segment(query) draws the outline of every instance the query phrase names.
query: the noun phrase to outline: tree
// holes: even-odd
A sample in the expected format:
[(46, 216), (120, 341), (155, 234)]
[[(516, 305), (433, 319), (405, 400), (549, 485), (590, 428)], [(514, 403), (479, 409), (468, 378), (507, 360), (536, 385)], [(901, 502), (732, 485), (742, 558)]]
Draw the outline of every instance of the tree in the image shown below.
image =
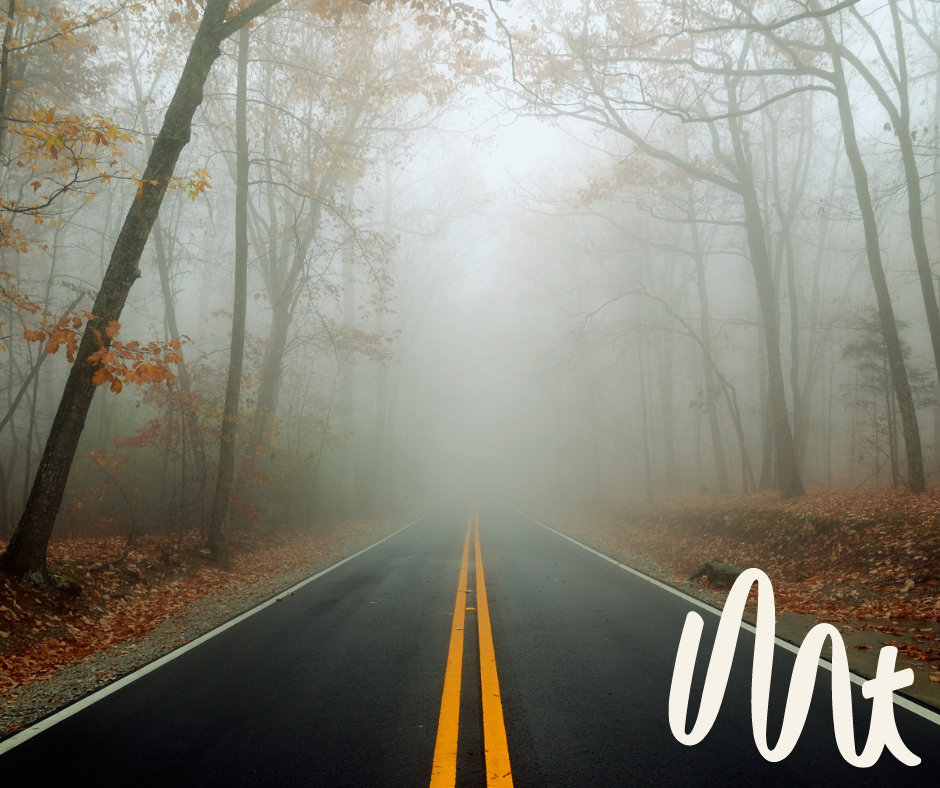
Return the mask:
[(248, 279), (248, 225), (249, 152), (247, 130), (247, 75), (250, 38), (248, 29), (244, 28), (239, 32), (236, 96), (236, 175), (234, 297), (231, 346), (220, 438), (220, 449), (216, 489), (209, 526), (207, 545), (214, 562), (225, 569), (230, 568), (230, 556), (228, 544), (229, 514), (234, 473), (239, 404), (244, 353)]
[[(44, 576), (46, 549), (62, 499), (71, 466), (95, 390), (96, 361), (108, 353), (114, 336), (113, 326), (117, 324), (131, 288), (140, 275), (139, 263), (182, 151), (190, 139), (194, 114), (203, 100), (203, 88), (214, 63), (221, 53), (221, 43), (277, 4), (281, 0), (255, 0), (242, 7), (229, 0), (206, 0), (202, 16), (159, 133), (156, 137), (134, 199), (114, 247), (86, 330), (78, 347), (35, 478), (25, 510), (5, 552), (0, 557), (0, 569), (20, 575)], [(412, 0), (408, 5), (420, 11), (419, 23), (453, 29), (478, 26), (482, 15), (465, 4)], [(313, 4), (312, 11), (327, 16), (341, 16), (353, 0), (324, 0)], [(188, 13), (198, 17), (196, 5), (187, 0)], [(175, 9), (170, 16), (180, 16)]]
[[(736, 0), (731, 3), (741, 16), (734, 21), (738, 28), (761, 36), (773, 44), (781, 55), (788, 60), (790, 72), (829, 83), (827, 90), (836, 96), (845, 150), (851, 168), (865, 235), (866, 253), (882, 326), (894, 388), (898, 401), (907, 455), (909, 488), (913, 492), (923, 492), (926, 488), (919, 429), (914, 401), (906, 369), (892, 301), (883, 266), (878, 228), (865, 165), (857, 139), (855, 121), (843, 60), (847, 51), (837, 38), (828, 19), (840, 10), (839, 6), (823, 8), (817, 0), (810, 0), (809, 11), (796, 14), (791, 18), (766, 22), (757, 17), (752, 10)], [(814, 58), (820, 55), (828, 55), (831, 62), (831, 72), (806, 61), (808, 52)], [(800, 27), (799, 23), (809, 18), (819, 26), (816, 36)], [(793, 23), (797, 33), (804, 33), (790, 38), (777, 32)], [(758, 69), (749, 73), (763, 73)]]
[(203, 87), (224, 40), (275, 5), (278, 0), (257, 0), (229, 17), (230, 0), (207, 0), (200, 24), (160, 131), (155, 140), (134, 201), (125, 220), (92, 311), (94, 316), (82, 338), (42, 456), (25, 510), (10, 542), (0, 559), (0, 569), (19, 575), (45, 573), (47, 547), (61, 502), (70, 469), (96, 387), (93, 379), (96, 369), (91, 359), (97, 352), (109, 350), (113, 336), (108, 330), (109, 324), (118, 322), (130, 289), (140, 274), (138, 265), (182, 149), (189, 141), (193, 116), (203, 98)]
[[(877, 311), (869, 308), (858, 318), (855, 339), (842, 347), (842, 358), (850, 362), (858, 372), (857, 384), (858, 390), (853, 398), (868, 423), (870, 430), (867, 442), (874, 468), (873, 475), (879, 480), (884, 457), (889, 463), (892, 487), (897, 488), (901, 481), (899, 450), (898, 408), (889, 365), (887, 346)], [(911, 347), (902, 340), (902, 349), (909, 372), (916, 404), (930, 406), (933, 392), (928, 373), (911, 364)], [(903, 330), (907, 324), (901, 323), (899, 328)]]
[[(650, 6), (630, 6), (607, 0), (584, 6), (577, 16), (553, 4), (546, 15), (552, 28), (550, 45), (525, 32), (516, 38), (527, 45), (525, 61), (519, 65), (520, 98), (542, 112), (589, 122), (626, 138), (640, 152), (686, 173), (691, 178), (723, 188), (739, 199), (742, 223), (759, 303), (768, 364), (770, 406), (780, 491), (785, 498), (803, 494), (787, 406), (779, 334), (779, 307), (767, 242), (766, 221), (759, 198), (749, 117), (764, 106), (748, 107), (744, 65), (754, 52), (751, 38), (733, 35), (685, 36), (686, 42), (678, 45), (675, 37), (689, 32), (684, 11)], [(669, 122), (696, 123), (708, 136), (690, 156), (668, 146), (679, 135)], [(703, 80), (688, 93), (684, 87), (700, 73)], [(777, 93), (773, 100), (781, 100), (799, 89)]]
[[(930, 264), (924, 224), (921, 179), (914, 148), (918, 130), (913, 127), (910, 94), (908, 55), (898, 2), (888, 2), (895, 53), (895, 60), (891, 58), (873, 24), (853, 5), (850, 10), (852, 17), (874, 43), (887, 78), (879, 78), (850, 47), (832, 37), (833, 54), (850, 63), (870, 87), (888, 116), (898, 142), (908, 200), (908, 216), (915, 262), (923, 298), (936, 369), (940, 377), (940, 312)], [(889, 90), (884, 87), (885, 81), (890, 85)]]
[(66, 8), (27, 7), (10, 0), (6, 8), (0, 59), (0, 163), (3, 167), (0, 183), (0, 249), (11, 249), (19, 253), (27, 251), (35, 241), (17, 220), (26, 217), (34, 224), (41, 224), (54, 213), (63, 196), (86, 193), (93, 184), (110, 181), (123, 144), (132, 138), (109, 119), (96, 114), (71, 113), (55, 101), (62, 98), (62, 86), (69, 86), (73, 93), (88, 93), (103, 86), (100, 80), (70, 67), (69, 58), (91, 56), (96, 47), (80, 34), (120, 12), (124, 6), (84, 13)]

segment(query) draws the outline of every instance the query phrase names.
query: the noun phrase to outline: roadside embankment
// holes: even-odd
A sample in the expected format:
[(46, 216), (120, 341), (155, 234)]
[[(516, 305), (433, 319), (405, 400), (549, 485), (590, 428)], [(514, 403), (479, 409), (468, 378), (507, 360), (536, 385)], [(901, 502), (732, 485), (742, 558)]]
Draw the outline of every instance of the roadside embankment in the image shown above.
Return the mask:
[(769, 492), (743, 496), (685, 496), (629, 507), (601, 515), (568, 514), (554, 518), (555, 526), (595, 549), (721, 608), (727, 591), (712, 587), (704, 578), (692, 580), (691, 575), (706, 562), (715, 559), (741, 568), (758, 567), (771, 578), (775, 597), (778, 635), (797, 644), (813, 624), (823, 620), (837, 625), (843, 633), (853, 668), (863, 675), (874, 675), (880, 645), (893, 644), (899, 647), (899, 667), (915, 668), (915, 686), (909, 694), (940, 707), (940, 493), (913, 495), (897, 491), (824, 490), (788, 502)]
[(38, 590), (0, 573), (0, 740), (43, 717), (166, 654), (319, 571), (381, 539), (405, 523), (351, 523), (307, 532), (281, 532), (277, 537), (260, 538), (247, 534), (233, 534), (233, 570), (227, 573), (210, 564), (202, 535), (139, 537), (130, 549), (121, 538), (55, 540), (50, 544), (49, 567), (54, 576), (80, 584), (83, 592), (77, 596)]

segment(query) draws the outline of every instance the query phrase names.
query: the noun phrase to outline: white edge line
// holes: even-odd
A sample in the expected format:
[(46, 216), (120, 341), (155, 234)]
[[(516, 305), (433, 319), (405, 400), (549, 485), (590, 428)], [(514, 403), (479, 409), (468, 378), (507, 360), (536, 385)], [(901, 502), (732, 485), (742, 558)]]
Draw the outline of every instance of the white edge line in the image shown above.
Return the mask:
[(36, 735), (88, 707), (166, 664), (280, 600), (302, 587), (390, 539), (426, 517), (438, 508), (438, 504), (422, 516), (380, 540), (318, 572), (256, 606), (197, 638), (99, 690), (69, 705), (52, 715), (21, 731), (0, 743), (0, 755), (21, 744)]
[[(689, 595), (616, 560), (529, 516), (513, 505), (517, 512), (530, 521), (577, 545), (585, 550), (654, 585), (720, 617), (722, 611), (709, 604)], [(894, 704), (940, 726), (940, 714), (933, 711), (905, 697), (893, 693)], [(799, 653), (799, 648), (793, 644), (775, 636), (774, 640), (776, 645), (795, 654)], [(867, 679), (850, 671), (849, 677), (852, 683), (862, 685)], [(742, 620), (740, 624), (741, 628), (756, 634), (756, 627)], [(819, 666), (831, 672), (831, 663), (823, 659), (819, 659)]]

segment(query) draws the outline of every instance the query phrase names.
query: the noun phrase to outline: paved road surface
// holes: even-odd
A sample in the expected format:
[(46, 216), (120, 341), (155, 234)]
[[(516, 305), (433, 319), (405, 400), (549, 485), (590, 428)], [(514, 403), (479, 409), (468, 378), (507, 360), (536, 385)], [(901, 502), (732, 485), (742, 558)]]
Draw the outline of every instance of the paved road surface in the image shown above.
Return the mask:
[[(796, 750), (783, 763), (769, 764), (757, 753), (750, 727), (750, 667), (753, 636), (742, 631), (725, 700), (713, 730), (699, 746), (685, 747), (672, 738), (667, 719), (668, 694), (680, 633), (691, 603), (627, 572), (533, 522), (504, 503), (479, 506), (479, 553), (476, 548), (470, 505), (443, 506), (396, 535), (131, 684), (0, 755), (0, 778), (5, 787), (26, 778), (34, 785), (80, 784), (83, 776), (100, 785), (414, 787), (447, 784), (468, 788), (488, 785), (483, 741), (495, 753), (498, 737), (504, 734), (512, 773), (491, 778), (490, 785), (529, 787), (804, 785), (851, 786), (897, 785), (909, 780), (931, 785), (940, 767), (940, 726), (896, 707), (901, 738), (923, 761), (919, 767), (905, 767), (886, 752), (872, 769), (855, 769), (841, 760), (832, 731), (828, 672), (820, 669), (810, 714)], [(776, 649), (769, 741), (776, 741), (794, 655)], [(499, 690), (485, 693), (489, 704), (485, 723), (482, 715), (481, 652), (486, 662), (488, 631), (492, 636)], [(871, 705), (853, 685), (858, 748), (867, 736)], [(449, 691), (457, 760), (448, 768), (447, 724), (438, 729)], [(473, 595), (485, 576), (489, 626), (479, 626), (486, 613)], [(704, 650), (710, 648), (719, 617), (705, 614)], [(690, 720), (705, 671), (695, 679)], [(468, 579), (459, 589), (462, 568)]]

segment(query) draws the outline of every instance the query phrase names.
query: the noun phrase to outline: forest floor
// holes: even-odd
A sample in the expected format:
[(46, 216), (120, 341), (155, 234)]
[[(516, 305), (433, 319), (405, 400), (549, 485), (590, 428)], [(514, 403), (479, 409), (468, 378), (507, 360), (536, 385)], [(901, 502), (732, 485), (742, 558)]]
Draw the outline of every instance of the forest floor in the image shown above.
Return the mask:
[(397, 529), (403, 523), (357, 523), (305, 532), (283, 532), (275, 537), (262, 538), (244, 533), (232, 535), (233, 570), (227, 573), (210, 565), (203, 537), (196, 532), (180, 536), (140, 536), (129, 549), (123, 537), (58, 539), (50, 543), (48, 562), (54, 576), (79, 583), (83, 590), (78, 596), (40, 591), (0, 572), (0, 740), (60, 708), (192, 640), (315, 573), (364, 548)]
[(692, 580), (692, 576), (705, 562), (716, 559), (739, 568), (759, 567), (773, 582), (779, 636), (797, 644), (813, 624), (823, 621), (835, 624), (843, 634), (853, 669), (865, 676), (873, 675), (881, 644), (895, 644), (899, 649), (898, 668), (915, 668), (915, 686), (907, 693), (940, 709), (940, 491), (917, 495), (888, 490), (823, 490), (786, 502), (774, 493), (729, 496), (687, 495), (589, 516), (579, 512), (554, 519), (567, 534), (624, 563), (722, 609), (728, 591), (712, 587), (705, 578)]

